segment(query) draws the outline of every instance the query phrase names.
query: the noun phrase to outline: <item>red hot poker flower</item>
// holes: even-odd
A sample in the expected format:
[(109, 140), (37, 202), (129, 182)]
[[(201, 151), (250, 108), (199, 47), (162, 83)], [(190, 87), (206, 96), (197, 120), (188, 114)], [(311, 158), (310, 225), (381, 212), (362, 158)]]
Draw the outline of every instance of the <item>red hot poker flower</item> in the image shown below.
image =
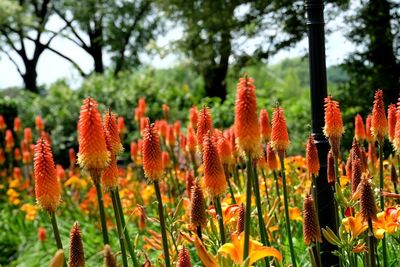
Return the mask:
[(48, 212), (54, 212), (58, 206), (60, 202), (61, 195), (60, 190), (60, 186), (57, 180), (56, 171), (54, 163), (53, 156), (51, 149), (48, 143), (42, 138), (38, 140), (38, 141), (35, 147), (34, 164), (35, 188), (36, 198), (38, 205)]
[(383, 94), (382, 90), (377, 90), (375, 94), (374, 104), (372, 113), (371, 128), (371, 132), (373, 136), (380, 144), (383, 142), (384, 138), (387, 133), (387, 121), (385, 111), (383, 98)]
[(306, 153), (306, 158), (307, 166), (309, 173), (314, 175), (317, 176), (319, 171), (320, 167), (319, 161), (317, 148), (314, 141), (314, 138), (310, 135), (308, 139)]
[(288, 148), (290, 143), (286, 124), (286, 120), (285, 120), (283, 108), (282, 108), (278, 106), (274, 109), (272, 121), (271, 146), (277, 153), (282, 155)]
[(357, 141), (361, 142), (366, 138), (364, 122), (363, 123), (363, 119), (360, 114), (357, 114), (355, 118), (355, 137), (357, 140)]
[(157, 180), (161, 178), (164, 172), (162, 160), (162, 153), (160, 143), (160, 139), (156, 128), (154, 124), (150, 124), (144, 131), (142, 148), (143, 162), (143, 167), (145, 175), (148, 179), (153, 180)]
[(388, 108), (388, 136), (390, 141), (392, 142), (394, 141), (396, 124), (396, 107), (394, 104), (390, 104)]
[(208, 131), (212, 132), (213, 131), (212, 120), (211, 114), (209, 109), (208, 108), (204, 106), (200, 112), (197, 128), (197, 135), (198, 145), (201, 152), (203, 149), (203, 141)]

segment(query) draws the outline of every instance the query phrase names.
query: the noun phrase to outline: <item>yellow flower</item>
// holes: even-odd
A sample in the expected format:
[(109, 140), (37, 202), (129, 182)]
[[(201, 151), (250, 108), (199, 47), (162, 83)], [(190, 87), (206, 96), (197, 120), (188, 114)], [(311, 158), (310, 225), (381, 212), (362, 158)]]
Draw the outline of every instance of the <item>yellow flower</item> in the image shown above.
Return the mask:
[(80, 179), (78, 176), (74, 175), (73, 175), (65, 182), (65, 186), (72, 186), (78, 188), (85, 188), (87, 185), (87, 181), (83, 179)]
[(399, 210), (393, 207), (391, 207), (386, 209), (386, 211), (383, 211), (377, 214), (377, 220), (373, 222), (373, 226), (374, 236), (378, 239), (383, 239), (385, 233), (391, 234), (395, 233), (400, 225), (399, 217), (400, 215)]
[[(218, 253), (221, 254), (228, 255), (231, 259), (233, 261), (237, 264), (244, 262), (243, 256), (244, 242), (244, 237), (242, 232), (240, 235), (232, 234), (232, 243), (226, 243), (221, 247), (219, 248)], [(258, 260), (266, 257), (271, 256), (276, 258), (280, 261), (282, 260), (282, 256), (280, 252), (274, 248), (264, 246), (260, 243), (254, 240), (250, 240), (249, 247), (249, 265), (251, 265)]]
[(289, 207), (289, 216), (290, 220), (298, 221), (301, 222), (303, 221), (303, 218), (302, 218), (300, 209), (297, 207)]
[(345, 228), (345, 230), (353, 236), (353, 238), (357, 237), (363, 233), (368, 227), (369, 226), (365, 223), (363, 223), (361, 214), (359, 212), (354, 216), (356, 217), (351, 216), (343, 219), (342, 222)]
[(26, 213), (25, 218), (27, 220), (31, 220), (31, 221), (35, 219), (37, 215), (38, 211), (38, 206), (31, 204), (23, 204), (20, 209)]

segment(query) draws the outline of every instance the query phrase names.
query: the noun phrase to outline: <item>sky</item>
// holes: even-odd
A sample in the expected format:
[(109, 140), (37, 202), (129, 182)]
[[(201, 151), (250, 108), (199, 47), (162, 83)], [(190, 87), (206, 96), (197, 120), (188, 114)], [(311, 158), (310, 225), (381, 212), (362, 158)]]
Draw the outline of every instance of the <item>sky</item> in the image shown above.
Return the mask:
[[(82, 80), (79, 74), (70, 63), (50, 51), (45, 51), (39, 59), (38, 68), (38, 85), (48, 85), (60, 79), (66, 79), (73, 87), (77, 87)], [(344, 35), (344, 23), (342, 17), (338, 17), (334, 20), (327, 22), (326, 27), (333, 30), (331, 34), (326, 36), (326, 58), (327, 66), (334, 65), (340, 63), (351, 53), (355, 50), (354, 45), (347, 40)], [(86, 73), (90, 72), (93, 68), (93, 62), (90, 56), (84, 51), (71, 42), (57, 36), (50, 45), (76, 61)], [(5, 88), (15, 86), (22, 86), (23, 82), (14, 65), (4, 54), (0, 54), (0, 88)], [(294, 47), (290, 49), (281, 51), (271, 57), (268, 64), (274, 64), (286, 58), (302, 56), (306, 54), (308, 47), (308, 41), (306, 37)], [(164, 57), (157, 56), (149, 57), (143, 57), (143, 62), (149, 64), (157, 68), (168, 68), (178, 63), (178, 57), (172, 53)], [(182, 28), (177, 28), (170, 30), (166, 35), (158, 37), (156, 41), (157, 45), (163, 47), (168, 48), (169, 44), (175, 40), (178, 40), (183, 34)], [(63, 22), (59, 19), (53, 17), (49, 22), (49, 27), (53, 30), (58, 30), (63, 26)], [(109, 58), (106, 54), (104, 58), (105, 66), (111, 62)], [(252, 43), (248, 42), (248, 50), (252, 50)], [(19, 57), (13, 55), (16, 59)], [(18, 63), (22, 66), (21, 62)]]

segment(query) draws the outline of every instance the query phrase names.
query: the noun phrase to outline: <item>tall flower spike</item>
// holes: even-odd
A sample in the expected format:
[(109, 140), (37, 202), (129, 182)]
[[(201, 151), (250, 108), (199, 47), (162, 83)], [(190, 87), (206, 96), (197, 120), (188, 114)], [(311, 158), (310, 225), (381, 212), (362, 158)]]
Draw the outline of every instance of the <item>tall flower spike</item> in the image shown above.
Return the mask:
[(246, 75), (239, 79), (237, 86), (236, 100), (235, 105), (235, 122), (234, 122), (236, 137), (236, 141), (238, 148), (248, 156), (252, 157), (256, 156), (260, 153), (259, 149), (261, 140), (260, 139), (260, 127), (258, 118), (257, 113), (256, 92), (255, 91), (254, 80)]
[(360, 158), (356, 155), (354, 155), (354, 157), (352, 161), (352, 173), (351, 177), (352, 187), (352, 194), (354, 194), (357, 190), (357, 188), (360, 182), (361, 182), (362, 174), (362, 164)]
[(332, 148), (334, 154), (337, 158), (339, 155), (340, 139), (344, 131), (342, 117), (340, 110), (339, 103), (335, 101), (329, 96), (325, 100), (325, 125), (323, 130), (326, 137), (328, 138)]
[(374, 137), (372, 135), (371, 130), (371, 126), (372, 116), (370, 115), (368, 115), (366, 121), (366, 138), (368, 142), (374, 142)]
[(377, 210), (373, 193), (370, 182), (368, 177), (365, 173), (360, 183), (360, 211), (363, 221), (368, 221), (368, 219), (375, 220), (377, 219)]
[(190, 120), (190, 126), (194, 128), (195, 130), (197, 129), (198, 121), (199, 113), (198, 115), (198, 110), (196, 106), (194, 106), (190, 108), (189, 118)]
[[(395, 150), (398, 155), (400, 154), (400, 123), (396, 123), (395, 126), (395, 131), (394, 138), (392, 142), (392, 144)], [(400, 97), (397, 104), (396, 117), (396, 121), (400, 121)]]
[(318, 176), (318, 174), (320, 167), (318, 155), (318, 151), (314, 141), (314, 138), (310, 135), (308, 139), (306, 153), (306, 158), (307, 166), (309, 173), (313, 175)]
[(191, 199), (191, 197), (192, 189), (195, 183), (194, 178), (193, 171), (188, 171), (186, 174), (186, 180), (185, 178), (186, 184), (186, 192), (189, 199)]
[(207, 134), (208, 130), (212, 132), (213, 127), (212, 124), (212, 118), (210, 112), (208, 108), (204, 106), (200, 112), (197, 128), (197, 136), (198, 144), (200, 151), (203, 151), (203, 142), (204, 138)]
[(117, 267), (115, 259), (113, 254), (112, 253), (111, 248), (107, 243), (104, 247), (104, 267)]
[(0, 131), (3, 132), (7, 127), (7, 125), (6, 125), (4, 117), (1, 115), (0, 116)]
[(117, 187), (119, 182), (119, 171), (117, 165), (117, 160), (115, 155), (111, 155), (111, 160), (108, 167), (102, 171), (101, 183), (103, 187), (106, 191)]
[(53, 156), (51, 149), (47, 142), (43, 139), (39, 139), (35, 147), (34, 164), (35, 188), (36, 198), (38, 205), (48, 212), (54, 212), (57, 208), (60, 202), (61, 195), (60, 190), (60, 186), (57, 180), (56, 171), (54, 163)]
[(382, 90), (377, 90), (375, 94), (374, 100), (374, 104), (372, 113), (371, 126), (371, 132), (373, 137), (380, 143), (382, 143), (386, 134), (387, 134), (387, 122), (383, 98), (383, 94)]
[(227, 139), (222, 135), (218, 138), (217, 145), (218, 153), (222, 164), (231, 164), (233, 161), (232, 150), (231, 145), (228, 139)]
[(190, 153), (194, 153), (196, 150), (197, 142), (195, 132), (193, 128), (189, 126), (187, 130), (187, 151)]
[(189, 252), (187, 248), (183, 246), (179, 251), (177, 265), (177, 267), (190, 267), (193, 265), (191, 265)]
[(270, 144), (267, 144), (266, 154), (267, 156), (267, 167), (271, 170), (277, 170), (279, 166), (278, 167), (278, 163), (275, 152)]
[(304, 199), (303, 206), (303, 214), (304, 218), (303, 227), (303, 231), (304, 241), (307, 246), (311, 243), (315, 243), (317, 242), (322, 243), (320, 226), (317, 218), (317, 214), (315, 208), (314, 200), (311, 195), (307, 195)]
[(335, 174), (334, 163), (334, 158), (332, 149), (330, 149), (328, 154), (327, 165), (327, 179), (329, 184), (335, 184), (336, 180)]
[(199, 183), (197, 181), (192, 188), (191, 196), (190, 209), (190, 224), (195, 227), (199, 226), (202, 227), (206, 225), (207, 224), (206, 209), (204, 197), (202, 189)]
[(112, 154), (116, 155), (120, 154), (123, 150), (119, 133), (119, 127), (117, 124), (116, 119), (116, 115), (109, 110), (109, 111), (105, 113), (104, 120), (104, 132), (106, 140), (107, 148), (110, 152)]
[[(79, 143), (78, 162), (81, 167), (87, 169), (90, 173), (93, 180), (100, 176), (100, 172), (108, 166), (110, 159), (110, 154), (106, 147), (106, 143), (102, 125), (102, 122), (100, 114), (97, 108), (98, 104), (94, 99), (90, 97), (82, 101), (84, 102), (80, 110), (80, 113), (78, 125), (78, 139)], [(95, 179), (95, 183), (100, 182)]]
[(145, 175), (148, 179), (153, 180), (157, 180), (161, 178), (163, 174), (162, 153), (160, 143), (160, 139), (154, 124), (150, 124), (144, 131), (142, 148), (143, 162), (143, 167)]
[(388, 136), (390, 141), (392, 142), (394, 141), (396, 125), (396, 106), (393, 104), (392, 104), (388, 106)]
[(364, 124), (363, 119), (360, 114), (357, 114), (355, 118), (355, 138), (360, 142), (364, 141), (365, 137), (366, 139), (365, 128)]
[(237, 234), (239, 235), (244, 231), (245, 221), (245, 209), (243, 204), (239, 206), (238, 212), (237, 229)]
[(19, 117), (15, 117), (14, 120), (13, 128), (14, 132), (19, 133), (21, 130), (22, 126), (21, 119)]
[(204, 183), (206, 191), (213, 197), (218, 196), (224, 193), (227, 185), (222, 164), (219, 157), (217, 148), (210, 131), (209, 131), (204, 138), (203, 145), (203, 153), (204, 175)]
[(272, 148), (279, 154), (283, 154), (288, 148), (290, 143), (286, 124), (286, 120), (285, 120), (283, 108), (276, 106), (278, 107), (274, 108), (272, 122), (271, 144)]
[(75, 222), (70, 232), (70, 250), (69, 263), (69, 267), (84, 267), (85, 265), (85, 259), (83, 246), (81, 232), (78, 222)]
[(264, 143), (268, 143), (270, 141), (271, 137), (271, 127), (269, 118), (268, 111), (264, 109), (262, 109), (260, 113), (260, 123), (261, 137)]
[(119, 116), (117, 120), (117, 127), (119, 134), (124, 135), (126, 132), (126, 128), (124, 118), (125, 117)]

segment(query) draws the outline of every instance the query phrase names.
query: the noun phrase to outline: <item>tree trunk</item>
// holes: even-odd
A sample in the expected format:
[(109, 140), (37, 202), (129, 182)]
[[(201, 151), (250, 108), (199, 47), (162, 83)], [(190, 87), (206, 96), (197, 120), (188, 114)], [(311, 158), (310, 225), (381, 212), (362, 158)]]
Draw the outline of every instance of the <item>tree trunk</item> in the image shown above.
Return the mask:
[(39, 93), (39, 90), (37, 84), (37, 74), (36, 67), (37, 64), (31, 61), (24, 63), (26, 69), (24, 74), (22, 76), (24, 83), (25, 88), (30, 91), (34, 93)]
[(211, 97), (219, 97), (223, 103), (223, 101), (225, 101), (227, 93), (226, 84), (227, 65), (222, 68), (218, 68), (218, 69), (211, 68), (207, 70), (203, 73), (203, 77), (205, 84), (205, 86), (206, 96)]
[(89, 32), (90, 43), (91, 43), (90, 49), (90, 53), (94, 61), (94, 71), (97, 73), (104, 73), (104, 68), (102, 54), (103, 56), (103, 43), (104, 45), (103, 34), (101, 20), (96, 22), (93, 32)]

